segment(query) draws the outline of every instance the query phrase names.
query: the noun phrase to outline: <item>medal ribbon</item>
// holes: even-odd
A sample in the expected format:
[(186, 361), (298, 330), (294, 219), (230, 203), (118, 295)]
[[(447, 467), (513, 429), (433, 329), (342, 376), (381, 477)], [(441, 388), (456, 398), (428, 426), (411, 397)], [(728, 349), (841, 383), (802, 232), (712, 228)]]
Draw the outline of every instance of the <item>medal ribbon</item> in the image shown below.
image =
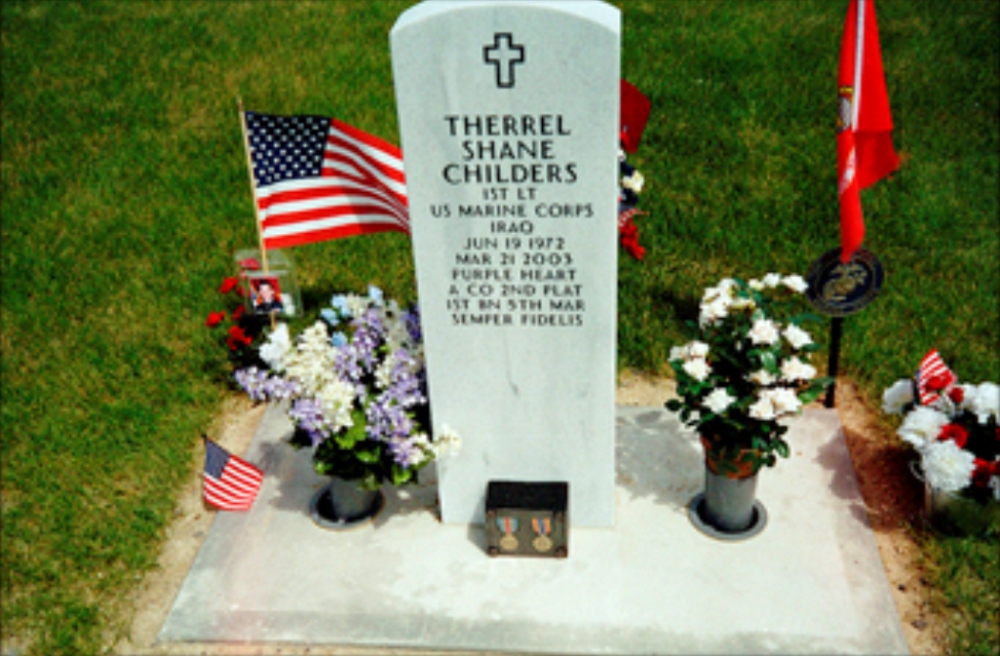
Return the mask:
[(498, 517), (496, 521), (499, 529), (509, 536), (518, 530), (518, 522), (517, 518), (507, 517)]
[(532, 520), (532, 527), (537, 534), (541, 536), (547, 536), (551, 531), (551, 518), (546, 518), (542, 519), (534, 518)]

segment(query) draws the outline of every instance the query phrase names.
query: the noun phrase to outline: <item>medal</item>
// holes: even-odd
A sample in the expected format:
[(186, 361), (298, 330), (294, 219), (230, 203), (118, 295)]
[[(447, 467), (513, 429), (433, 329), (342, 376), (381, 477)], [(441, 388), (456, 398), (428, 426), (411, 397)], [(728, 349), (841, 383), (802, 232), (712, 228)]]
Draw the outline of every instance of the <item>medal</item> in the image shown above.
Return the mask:
[(518, 521), (516, 518), (506, 517), (501, 518), (499, 516), (496, 521), (499, 528), (504, 534), (499, 541), (499, 546), (505, 551), (513, 551), (517, 549), (519, 543), (514, 534), (517, 530), (518, 526)]
[(551, 539), (548, 535), (551, 531), (551, 519), (547, 518), (544, 519), (532, 518), (532, 526), (537, 536), (533, 539), (532, 544), (537, 551), (542, 553), (547, 552), (552, 549), (553, 543)]

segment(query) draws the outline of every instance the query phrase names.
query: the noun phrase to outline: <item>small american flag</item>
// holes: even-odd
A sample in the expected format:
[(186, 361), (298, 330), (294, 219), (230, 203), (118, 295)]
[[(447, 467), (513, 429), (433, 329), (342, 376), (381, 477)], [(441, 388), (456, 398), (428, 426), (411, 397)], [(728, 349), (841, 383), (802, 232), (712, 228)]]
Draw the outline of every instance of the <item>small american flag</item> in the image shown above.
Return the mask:
[(221, 510), (233, 510), (238, 511), (249, 510), (255, 499), (263, 479), (263, 472), (255, 466), (230, 453), (213, 441), (203, 437), (206, 448), (205, 464), (203, 475), (203, 496), (206, 502)]
[(917, 375), (917, 383), (920, 405), (928, 405), (934, 401), (957, 381), (957, 377), (946, 365), (935, 348), (925, 355), (920, 364)]
[(335, 119), (316, 116), (277, 116), (245, 111), (246, 125), (262, 239), (265, 248), (281, 248), (362, 234), (392, 231), (409, 234), (410, 226), (402, 154), (399, 148)]

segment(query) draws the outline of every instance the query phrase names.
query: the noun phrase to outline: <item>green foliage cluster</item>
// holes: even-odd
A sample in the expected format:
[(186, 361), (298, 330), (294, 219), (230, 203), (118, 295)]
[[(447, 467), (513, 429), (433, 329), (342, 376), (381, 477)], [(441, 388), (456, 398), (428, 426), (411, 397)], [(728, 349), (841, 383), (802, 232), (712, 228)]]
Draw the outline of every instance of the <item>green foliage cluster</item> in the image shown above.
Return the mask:
[[(154, 563), (180, 485), (199, 465), (198, 438), (223, 399), (227, 364), (201, 324), (217, 302), (211, 292), (232, 268), (232, 252), (256, 243), (235, 99), (260, 112), (330, 114), (392, 142), (398, 141), (387, 36), (395, 17), (412, 2), (5, 1), (0, 5), (2, 61), (2, 258), (0, 324), (2, 359), (2, 635), (5, 646), (30, 645), (35, 654), (95, 653), (126, 627), (128, 590)], [(670, 347), (690, 338), (683, 321), (695, 317), (700, 289), (723, 277), (804, 270), (838, 240), (834, 141), (835, 77), (845, 3), (812, 0), (741, 3), (713, 0), (616, 2), (624, 11), (623, 75), (650, 96), (654, 110), (640, 152), (630, 160), (647, 178), (639, 227), (646, 260), (621, 259), (619, 284), (619, 365), (662, 373)], [(863, 194), (869, 247), (888, 271), (885, 290), (869, 308), (845, 323), (841, 369), (871, 396), (910, 371), (931, 345), (967, 380), (998, 380), (998, 139), (1000, 43), (995, 3), (957, 0), (944, 5), (913, 1), (879, 3), (879, 26), (902, 170)], [(316, 308), (333, 291), (364, 290), (371, 281), (402, 302), (416, 300), (409, 245), (402, 235), (380, 235), (296, 248), (304, 303)], [(962, 613), (955, 644), (985, 653), (995, 650), (1000, 564), (993, 543), (929, 540), (928, 553), (942, 562), (942, 594)]]

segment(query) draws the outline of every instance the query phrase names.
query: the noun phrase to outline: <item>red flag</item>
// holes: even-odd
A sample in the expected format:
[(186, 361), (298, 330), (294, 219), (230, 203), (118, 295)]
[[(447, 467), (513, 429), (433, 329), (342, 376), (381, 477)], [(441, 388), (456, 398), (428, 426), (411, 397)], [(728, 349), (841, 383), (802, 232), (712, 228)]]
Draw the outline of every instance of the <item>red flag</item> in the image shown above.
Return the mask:
[(850, 0), (841, 47), (841, 56), (838, 77), (838, 118), (837, 127), (838, 191), (841, 220), (842, 261), (847, 263), (861, 245), (864, 235), (864, 226), (859, 192), (897, 169), (899, 162), (891, 140), (892, 122), (885, 83), (873, 0)]
[(203, 496), (206, 502), (221, 510), (249, 510), (255, 499), (263, 479), (263, 472), (255, 466), (230, 453), (211, 440), (203, 437), (206, 448), (206, 453), (203, 477)]
[(409, 218), (401, 151), (397, 147), (335, 119), (315, 116), (275, 116), (246, 111), (246, 128), (262, 237), (265, 248), (281, 248), (362, 234), (392, 231), (410, 233)]
[(936, 349), (932, 349), (923, 358), (918, 369), (917, 382), (919, 401), (921, 405), (928, 405), (939, 397), (941, 393), (945, 392), (957, 382), (957, 377), (944, 362)]

